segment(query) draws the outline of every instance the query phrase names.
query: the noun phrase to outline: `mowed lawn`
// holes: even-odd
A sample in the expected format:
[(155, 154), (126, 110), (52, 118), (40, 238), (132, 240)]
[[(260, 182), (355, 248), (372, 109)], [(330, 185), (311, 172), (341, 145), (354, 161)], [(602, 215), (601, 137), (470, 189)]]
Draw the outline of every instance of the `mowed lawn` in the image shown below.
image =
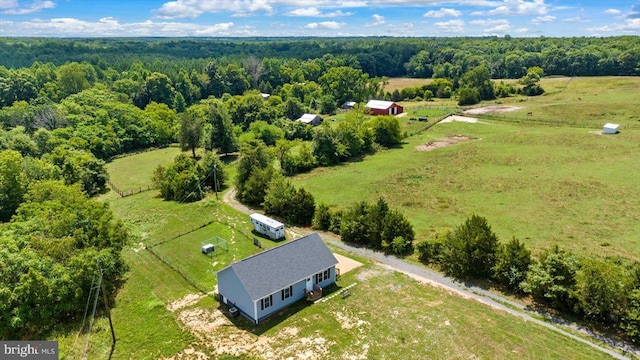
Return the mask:
[[(446, 123), (435, 125), (424, 133), (408, 138), (401, 148), (382, 151), (361, 161), (347, 163), (331, 168), (320, 168), (294, 178), (295, 185), (303, 187), (315, 196), (316, 202), (342, 208), (361, 200), (373, 201), (381, 197), (403, 212), (414, 225), (418, 239), (430, 237), (434, 233), (453, 228), (473, 214), (484, 215), (502, 240), (506, 241), (514, 235), (538, 252), (555, 244), (580, 254), (620, 255), (640, 261), (640, 185), (636, 177), (640, 171), (639, 152), (640, 130), (629, 130), (613, 136), (598, 135), (588, 129), (539, 125), (513, 124), (490, 120), (487, 124)], [(468, 136), (475, 140), (429, 151), (417, 151), (416, 147), (454, 134)]]
[[(208, 300), (193, 307), (181, 310), (179, 317), (186, 318), (197, 314), (200, 320), (182, 323), (203, 341), (195, 348), (205, 356), (230, 354), (239, 358), (276, 359), (306, 358), (313, 359), (576, 359), (599, 359), (608, 357), (591, 347), (558, 334), (548, 329), (479, 303), (421, 283), (405, 275), (360, 260), (366, 264), (342, 276), (325, 301), (312, 304), (303, 301), (254, 327), (244, 318), (235, 319), (233, 323)], [(336, 291), (352, 284), (349, 297), (343, 298)]]

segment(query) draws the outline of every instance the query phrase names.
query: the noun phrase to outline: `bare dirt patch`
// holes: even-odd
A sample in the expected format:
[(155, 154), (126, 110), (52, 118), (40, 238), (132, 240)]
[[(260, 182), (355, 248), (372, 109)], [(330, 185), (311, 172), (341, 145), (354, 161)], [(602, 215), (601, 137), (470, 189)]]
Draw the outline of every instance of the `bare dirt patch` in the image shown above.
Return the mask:
[(431, 141), (425, 144), (420, 145), (416, 147), (416, 151), (431, 151), (440, 148), (454, 145), (461, 142), (470, 141), (474, 139), (467, 136), (459, 135), (451, 135), (444, 138), (435, 141)]
[(350, 271), (363, 265), (363, 264), (350, 258), (344, 256), (339, 254), (334, 254), (339, 263), (336, 267), (339, 269), (341, 275), (343, 275)]
[[(269, 359), (325, 359), (329, 352), (329, 347), (336, 343), (317, 334), (305, 337), (299, 337), (299, 327), (287, 327), (272, 335), (262, 335), (258, 336), (235, 326), (222, 312), (217, 309), (194, 308), (182, 310), (178, 313), (177, 320), (183, 327), (194, 335), (198, 340), (170, 359), (202, 359), (215, 358), (222, 355), (229, 355), (244, 358)], [(354, 327), (364, 326), (361, 322), (355, 320)], [(295, 354), (294, 358), (290, 354)]]
[(484, 107), (483, 107), (471, 109), (464, 111), (465, 114), (478, 115), (489, 113), (509, 112), (521, 109), (521, 107), (513, 106), (486, 106)]
[(355, 327), (360, 331), (362, 331), (361, 327), (371, 324), (364, 320), (358, 319), (343, 313), (339, 311), (335, 312), (336, 319), (341, 325), (342, 329), (351, 329)]
[(395, 115), (396, 118), (400, 118), (404, 117), (408, 115), (408, 113), (402, 113)]
[(488, 123), (478, 121), (478, 119), (477, 118), (469, 117), (464, 116), (452, 115), (440, 121), (439, 123), (450, 123), (456, 121), (456, 122), (475, 123), (487, 124)]
[(203, 298), (207, 295), (199, 294), (187, 294), (182, 298), (172, 302), (166, 305), (167, 310), (174, 312), (181, 309), (191, 306), (199, 302)]

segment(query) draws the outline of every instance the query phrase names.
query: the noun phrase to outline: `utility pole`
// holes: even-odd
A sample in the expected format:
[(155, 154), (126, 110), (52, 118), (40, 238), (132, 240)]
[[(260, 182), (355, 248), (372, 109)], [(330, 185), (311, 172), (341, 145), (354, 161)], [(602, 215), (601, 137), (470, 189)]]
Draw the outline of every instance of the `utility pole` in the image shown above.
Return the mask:
[[(109, 322), (112, 336), (112, 351), (115, 346), (116, 340), (114, 329), (110, 312), (109, 306), (108, 299), (105, 288), (104, 281), (101, 281), (101, 288), (103, 294), (103, 298), (105, 305), (105, 307)], [(104, 271), (102, 267), (100, 265), (98, 260), (98, 264), (100, 272), (100, 279), (102, 280), (103, 279)]]
[(214, 186), (216, 198), (218, 201), (218, 185), (216, 172), (217, 166), (218, 165), (214, 163)]

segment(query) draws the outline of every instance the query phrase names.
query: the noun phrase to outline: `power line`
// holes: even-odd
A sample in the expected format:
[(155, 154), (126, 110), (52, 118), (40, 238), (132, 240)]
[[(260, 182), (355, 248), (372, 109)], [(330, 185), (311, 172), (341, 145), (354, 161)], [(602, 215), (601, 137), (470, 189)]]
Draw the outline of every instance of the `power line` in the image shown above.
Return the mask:
[[(92, 328), (95, 318), (95, 314), (101, 286), (102, 286), (103, 276), (102, 272), (100, 272), (99, 279), (99, 285), (95, 287), (96, 291), (96, 294), (93, 306), (87, 337), (83, 354), (83, 359), (87, 359), (88, 346), (89, 346), (90, 339)], [(90, 292), (91, 293), (92, 292), (94, 288), (92, 288)]]

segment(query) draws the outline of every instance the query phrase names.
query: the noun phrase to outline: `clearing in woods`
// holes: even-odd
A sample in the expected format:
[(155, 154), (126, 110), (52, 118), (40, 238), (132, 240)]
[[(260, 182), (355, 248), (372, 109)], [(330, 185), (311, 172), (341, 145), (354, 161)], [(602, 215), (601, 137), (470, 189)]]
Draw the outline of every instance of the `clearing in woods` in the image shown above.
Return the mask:
[[(233, 323), (218, 310), (218, 304), (209, 293), (215, 289), (215, 275), (203, 270), (221, 267), (259, 251), (250, 240), (244, 240), (239, 231), (250, 232), (251, 226), (247, 216), (238, 214), (213, 196), (196, 203), (180, 204), (162, 200), (152, 191), (124, 198), (105, 196), (115, 213), (141, 239), (124, 252), (130, 269), (115, 300), (112, 315), (118, 341), (111, 359), (207, 358), (225, 355), (263, 359), (297, 357), (311, 359), (332, 358), (393, 358), (400, 352), (412, 358), (429, 357), (433, 358), (466, 357), (520, 358), (524, 355), (541, 358), (602, 357), (600, 353), (585, 345), (566, 339), (536, 325), (421, 283), (404, 275), (375, 265), (361, 258), (354, 259), (363, 264), (342, 275), (334, 291), (355, 283), (348, 298), (337, 296), (325, 302), (310, 305), (303, 301), (256, 327), (250, 326), (242, 317)], [(198, 253), (200, 241), (223, 229), (210, 231), (206, 228), (158, 245), (154, 250), (164, 256), (169, 264), (161, 261), (141, 245), (152, 245), (193, 229), (210, 218), (229, 223), (229, 256), (210, 257)], [(98, 359), (109, 358), (110, 336), (106, 319), (101, 317), (95, 323), (88, 357)], [(82, 358), (81, 350), (73, 346), (75, 331), (59, 335), (62, 356), (69, 358)], [(211, 291), (199, 292), (185, 278), (202, 278), (201, 285)], [(263, 246), (274, 246), (267, 240), (263, 240)], [(376, 302), (375, 312), (370, 305), (374, 298)], [(192, 266), (203, 259), (202, 266)]]

